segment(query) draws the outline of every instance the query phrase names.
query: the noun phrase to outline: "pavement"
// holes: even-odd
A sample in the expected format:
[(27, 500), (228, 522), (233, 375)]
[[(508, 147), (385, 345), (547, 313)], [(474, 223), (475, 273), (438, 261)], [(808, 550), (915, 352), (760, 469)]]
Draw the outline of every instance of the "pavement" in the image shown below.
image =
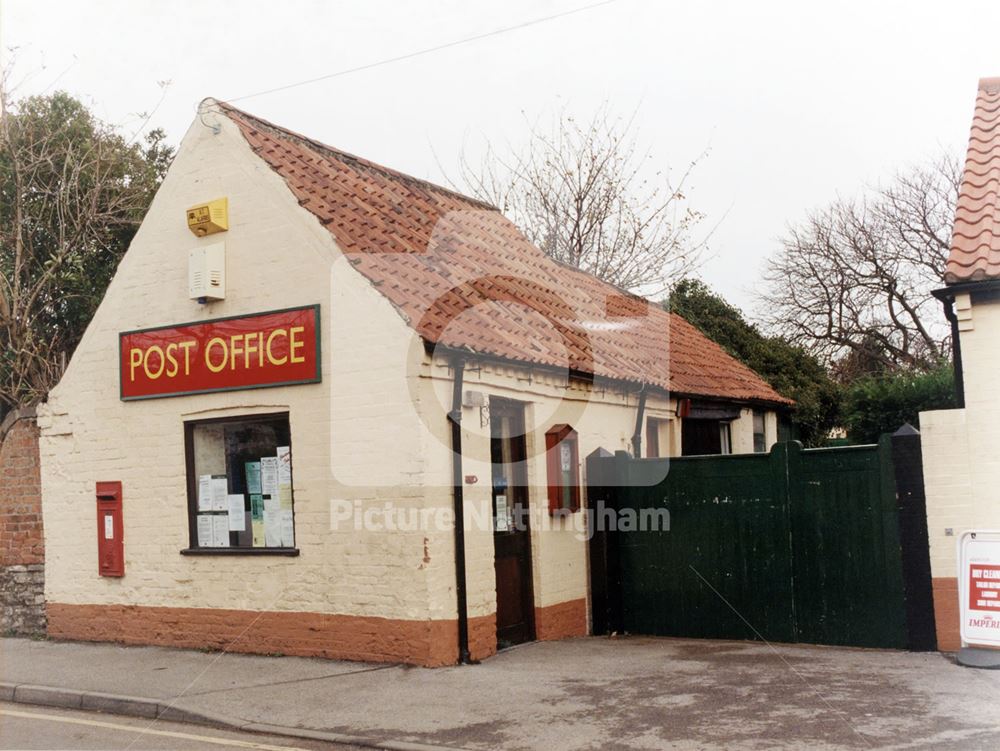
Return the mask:
[(11, 639), (0, 639), (0, 700), (135, 715), (162, 721), (200, 722), (230, 729), (404, 751), (435, 749), (717, 749), (811, 748), (824, 749), (1000, 749), (1000, 672), (964, 668), (942, 654), (736, 642), (629, 637), (616, 639), (594, 637), (521, 645), (476, 665), (433, 669), (285, 657), (250, 656), (174, 649)]
[(51, 751), (106, 751), (110, 749), (125, 749), (129, 751), (212, 751), (234, 747), (256, 751), (360, 751), (359, 747), (337, 745), (316, 741), (227, 730), (160, 720), (153, 722), (145, 718), (102, 715), (87, 711), (17, 705), (0, 702), (0, 749)]

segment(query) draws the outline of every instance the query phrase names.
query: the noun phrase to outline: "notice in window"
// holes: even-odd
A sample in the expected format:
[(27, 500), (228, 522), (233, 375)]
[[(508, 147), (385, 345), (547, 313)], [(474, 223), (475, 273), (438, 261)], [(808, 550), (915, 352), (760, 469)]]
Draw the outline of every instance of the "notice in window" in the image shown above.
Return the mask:
[(244, 497), (242, 494), (231, 494), (227, 496), (228, 502), (228, 508), (229, 530), (240, 532), (244, 531), (246, 527)]
[(266, 496), (278, 496), (278, 460), (276, 456), (271, 457), (262, 457), (260, 462), (261, 468), (261, 492)]
[(294, 547), (294, 532), (293, 513), (291, 509), (286, 509), (282, 508), (279, 512), (280, 518), (280, 530), (281, 546)]
[(261, 482), (261, 466), (260, 462), (247, 462), (245, 465), (247, 484), (247, 492), (251, 494), (258, 494), (262, 493)]
[(276, 450), (278, 481), (279, 486), (286, 485), (291, 485), (291, 455), (289, 446), (278, 446)]
[(570, 472), (572, 461), (572, 450), (570, 444), (564, 441), (560, 445), (560, 450), (561, 472)]
[(496, 495), (496, 502), (495, 531), (504, 532), (508, 531), (508, 508), (506, 495)]
[(213, 525), (212, 516), (207, 514), (199, 514), (197, 518), (197, 533), (198, 547), (213, 547), (213, 533), (214, 529)]
[(212, 475), (211, 482), (211, 510), (216, 511), (227, 511), (228, 481), (226, 475)]
[(264, 528), (264, 503), (262, 494), (251, 494), (251, 511), (252, 543), (253, 547), (264, 547), (265, 543)]
[(228, 513), (212, 515), (213, 529), (213, 546), (216, 547), (228, 548), (230, 545)]
[(281, 519), (279, 501), (278, 497), (264, 497), (264, 527), (265, 545), (268, 547), (280, 547), (282, 544), (281, 529)]
[(292, 507), (292, 492), (290, 484), (281, 484), (279, 487), (279, 492), (278, 494), (280, 509), (291, 511)]
[(199, 475), (198, 490), (198, 511), (208, 511), (212, 509), (212, 476), (207, 474)]

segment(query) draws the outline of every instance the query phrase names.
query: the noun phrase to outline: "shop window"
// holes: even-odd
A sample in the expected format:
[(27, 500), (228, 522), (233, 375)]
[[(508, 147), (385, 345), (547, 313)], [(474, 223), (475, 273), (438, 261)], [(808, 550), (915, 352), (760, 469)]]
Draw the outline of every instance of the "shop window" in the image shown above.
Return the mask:
[(580, 507), (579, 451), (577, 434), (570, 425), (560, 424), (552, 427), (546, 434), (546, 450), (548, 486), (549, 513), (576, 512)]
[(190, 545), (183, 553), (270, 553), (296, 555), (290, 433), (287, 414), (242, 417), (220, 420), (189, 422), (185, 426)]
[(765, 413), (760, 410), (753, 410), (753, 450), (757, 453), (767, 452), (766, 429)]

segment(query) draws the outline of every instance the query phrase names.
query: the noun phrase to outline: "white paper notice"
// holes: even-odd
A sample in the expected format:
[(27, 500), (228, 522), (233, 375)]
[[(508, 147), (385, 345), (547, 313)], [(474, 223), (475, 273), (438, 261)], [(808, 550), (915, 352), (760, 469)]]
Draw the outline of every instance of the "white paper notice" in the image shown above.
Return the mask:
[(241, 494), (231, 494), (227, 496), (228, 500), (228, 509), (229, 531), (244, 531), (246, 526), (245, 515), (244, 496)]
[(279, 511), (280, 517), (280, 529), (281, 545), (287, 547), (294, 547), (294, 531), (293, 514), (292, 510), (282, 509)]
[(229, 525), (228, 514), (217, 514), (212, 516), (213, 524), (213, 539), (214, 547), (229, 547)]
[(223, 511), (227, 510), (228, 481), (225, 475), (213, 475), (211, 481), (211, 493), (212, 503), (211, 510), (218, 511)]
[(104, 539), (109, 540), (114, 539), (114, 522), (112, 514), (106, 514), (104, 517)]
[(560, 445), (561, 471), (565, 472), (570, 471), (571, 467), (572, 453), (571, 446), (563, 441)]
[(199, 475), (198, 494), (198, 511), (208, 511), (212, 509), (212, 475)]
[(496, 499), (495, 531), (508, 531), (508, 520), (507, 495), (498, 495)]
[(272, 511), (265, 508), (263, 515), (265, 542), (265, 547), (281, 547), (281, 542), (280, 519), (278, 511)]
[(291, 462), (290, 447), (286, 446), (279, 446), (276, 450), (278, 466), (278, 481), (279, 485), (291, 485)]
[(213, 547), (213, 525), (212, 516), (201, 514), (197, 518), (197, 529), (198, 547)]
[(261, 457), (261, 485), (263, 495), (278, 495), (278, 458), (275, 456), (271, 457)]

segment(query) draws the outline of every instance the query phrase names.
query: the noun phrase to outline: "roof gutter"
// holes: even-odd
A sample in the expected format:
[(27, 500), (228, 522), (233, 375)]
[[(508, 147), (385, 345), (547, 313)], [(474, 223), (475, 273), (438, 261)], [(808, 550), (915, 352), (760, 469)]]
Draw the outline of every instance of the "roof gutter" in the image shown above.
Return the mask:
[(954, 296), (939, 297), (943, 305), (945, 316), (949, 323), (951, 330), (954, 392), (957, 408), (965, 408), (964, 385), (964, 375), (962, 359), (960, 334), (957, 317), (954, 310)]
[(986, 292), (990, 293), (1000, 291), (1000, 280), (982, 280), (984, 281), (965, 282), (952, 285), (932, 291), (932, 295), (942, 302), (945, 316), (950, 325), (952, 344), (952, 358), (954, 377), (954, 391), (957, 408), (965, 408), (964, 377), (960, 333), (957, 316), (954, 309), (955, 298), (958, 294)]
[(425, 353), (432, 356), (436, 354), (448, 358), (462, 357), (472, 360), (497, 363), (505, 365), (530, 369), (564, 376), (597, 386), (614, 385), (625, 390), (634, 390), (636, 386), (666, 397), (691, 398), (767, 407), (777, 410), (795, 410), (795, 403), (743, 397), (728, 397), (719, 395), (682, 392), (669, 389), (663, 386), (605, 375), (598, 375), (585, 371), (542, 363), (532, 362), (475, 350), (467, 347), (461, 348), (434, 342), (422, 335)]

